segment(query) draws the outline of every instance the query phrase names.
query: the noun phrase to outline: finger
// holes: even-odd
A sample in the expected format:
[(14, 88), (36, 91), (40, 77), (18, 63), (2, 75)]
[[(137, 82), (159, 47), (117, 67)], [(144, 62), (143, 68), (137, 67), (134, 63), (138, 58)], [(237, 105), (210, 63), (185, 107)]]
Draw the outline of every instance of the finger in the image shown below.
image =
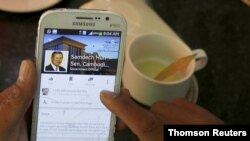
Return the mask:
[[(221, 124), (224, 122), (222, 121), (212, 114), (199, 106), (192, 103), (188, 103), (187, 101), (182, 100), (178, 100), (176, 101), (171, 101), (171, 103), (169, 103), (161, 101), (154, 103), (152, 107), (151, 108), (152, 111), (158, 115), (163, 120), (165, 124)], [(175, 103), (177, 102), (178, 104)]]
[(122, 94), (116, 95), (112, 92), (104, 91), (101, 92), (101, 99), (105, 106), (118, 116), (139, 138), (141, 137), (150, 140), (150, 137), (152, 137), (152, 134), (158, 134), (158, 137), (161, 138), (161, 134), (159, 137), (159, 133), (162, 133), (162, 128), (161, 124), (157, 118), (151, 113), (148, 110), (144, 109), (136, 104), (135, 102), (130, 99), (128, 90), (122, 88), (121, 93)]
[(224, 122), (213, 114), (207, 110), (203, 108), (198, 105), (191, 102), (185, 99), (181, 98), (177, 98), (173, 100), (170, 102), (180, 107), (184, 108), (189, 111), (193, 113), (197, 113), (195, 114), (202, 116), (204, 120), (210, 121), (211, 124), (223, 124)]
[(193, 112), (195, 113), (203, 111), (201, 112), (207, 112), (207, 110), (204, 110), (206, 109), (200, 107), (200, 106), (189, 101), (185, 99), (181, 98), (175, 98), (177, 99), (173, 99), (173, 100), (169, 102), (175, 105), (183, 108)]
[(116, 130), (121, 131), (121, 130), (125, 130), (127, 127), (127, 126), (121, 119), (117, 117), (117, 119)]
[(150, 110), (158, 116), (164, 123), (165, 124), (188, 124), (186, 123), (191, 121), (193, 117), (186, 113), (187, 111), (182, 109), (171, 103), (169, 103), (161, 101), (157, 101), (152, 105)]
[(21, 128), (20, 132), (19, 136), (20, 135), (18, 138), (20, 139), (17, 141), (28, 141), (28, 137), (27, 126), (26, 122), (23, 118), (21, 125), (21, 127), (19, 128)]
[(27, 130), (29, 134), (31, 131), (32, 116), (33, 108), (32, 107), (33, 103), (31, 101), (31, 103), (25, 114), (25, 119), (27, 127)]
[[(21, 64), (17, 81), (11, 86), (2, 92), (1, 91), (0, 98), (0, 111), (6, 114), (13, 114), (11, 115), (5, 115), (6, 118), (11, 117), (21, 118), (19, 116), (23, 116), (28, 107), (29, 106), (32, 99), (35, 91), (36, 83), (35, 66), (33, 62), (29, 60), (23, 60)], [(15, 114), (15, 116), (12, 115)]]

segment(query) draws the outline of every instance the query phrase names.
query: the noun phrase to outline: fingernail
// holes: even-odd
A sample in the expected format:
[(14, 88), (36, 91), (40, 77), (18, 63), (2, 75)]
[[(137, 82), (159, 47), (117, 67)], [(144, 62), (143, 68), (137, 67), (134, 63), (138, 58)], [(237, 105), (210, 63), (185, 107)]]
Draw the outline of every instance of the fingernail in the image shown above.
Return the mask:
[(114, 97), (114, 93), (110, 91), (106, 90), (102, 90), (100, 93), (102, 94), (100, 94), (101, 98), (103, 98), (107, 99), (108, 98), (109, 99)]
[(22, 62), (20, 66), (18, 78), (18, 81), (23, 82), (28, 76), (30, 72), (29, 63), (29, 61), (26, 60), (22, 61)]

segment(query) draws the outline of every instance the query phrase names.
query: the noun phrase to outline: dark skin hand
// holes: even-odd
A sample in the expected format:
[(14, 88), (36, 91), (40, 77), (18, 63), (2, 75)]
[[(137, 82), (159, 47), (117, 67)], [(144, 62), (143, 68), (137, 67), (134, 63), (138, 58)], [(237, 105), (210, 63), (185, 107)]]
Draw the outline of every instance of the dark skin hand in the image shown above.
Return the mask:
[(0, 93), (0, 141), (28, 141), (27, 130), (27, 128), (24, 116), (28, 108), (29, 107), (34, 95), (36, 86), (36, 77), (35, 66), (33, 62), (29, 60), (24, 60), (21, 64), (21, 65), (18, 78), (14, 84)]
[[(140, 141), (163, 141), (163, 125), (166, 124), (223, 124), (223, 121), (218, 118), (205, 109), (184, 99), (175, 99), (170, 102), (165, 102), (161, 101), (154, 103), (151, 107), (149, 111), (141, 107), (133, 101), (130, 97), (129, 91), (126, 89), (121, 89), (121, 94), (117, 95), (111, 92), (107, 91), (101, 91), (101, 99), (104, 104), (107, 108), (118, 116), (131, 130), (138, 137)], [(120, 127), (125, 125), (118, 124)]]
[[(153, 104), (149, 110), (144, 109), (134, 102), (130, 97), (128, 90), (122, 89), (120, 95), (114, 95), (114, 93), (107, 91), (101, 91), (101, 99), (104, 104), (109, 109), (117, 115), (123, 122), (118, 122), (119, 127), (126, 125), (130, 128), (133, 133), (142, 141), (163, 141), (163, 124), (223, 124), (223, 122), (211, 113), (195, 104), (189, 102), (183, 99), (176, 99), (170, 102), (162, 102), (160, 101)], [(33, 62), (29, 60), (24, 60), (21, 65), (18, 78), (16, 82), (11, 86), (0, 93), (0, 141), (28, 141), (27, 127), (24, 116), (27, 111), (34, 96), (36, 87), (36, 75), (35, 66)]]

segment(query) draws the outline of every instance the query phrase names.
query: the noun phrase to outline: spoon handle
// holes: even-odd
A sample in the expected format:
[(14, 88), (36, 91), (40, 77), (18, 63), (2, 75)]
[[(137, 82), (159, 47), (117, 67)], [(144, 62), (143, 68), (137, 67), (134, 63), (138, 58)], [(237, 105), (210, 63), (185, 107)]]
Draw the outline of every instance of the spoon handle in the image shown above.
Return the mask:
[(190, 55), (183, 57), (179, 59), (178, 59), (158, 73), (154, 79), (160, 81), (162, 81), (166, 79), (170, 76), (180, 71), (182, 71), (186, 70), (187, 67), (194, 58), (196, 54), (191, 54), (193, 55)]

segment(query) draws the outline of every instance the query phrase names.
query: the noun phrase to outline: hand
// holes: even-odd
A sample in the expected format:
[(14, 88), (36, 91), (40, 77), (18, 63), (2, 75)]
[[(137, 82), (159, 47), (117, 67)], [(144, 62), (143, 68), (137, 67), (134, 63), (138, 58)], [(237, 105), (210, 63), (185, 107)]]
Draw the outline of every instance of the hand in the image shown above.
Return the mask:
[(109, 109), (121, 119), (141, 141), (163, 141), (163, 125), (166, 124), (223, 124), (223, 121), (218, 118), (206, 110), (186, 100), (182, 99), (176, 99), (169, 102), (165, 102), (161, 101), (154, 103), (151, 107), (149, 111), (141, 107), (133, 101), (130, 97), (129, 91), (125, 89), (121, 89), (121, 94), (115, 95), (114, 93), (107, 91), (102, 91), (100, 97), (105, 106)]
[(35, 66), (33, 62), (28, 60), (24, 60), (21, 64), (17, 81), (11, 86), (0, 93), (0, 141), (28, 141), (27, 130), (25, 121), (24, 116), (31, 102), (35, 92), (36, 84), (36, 77)]

